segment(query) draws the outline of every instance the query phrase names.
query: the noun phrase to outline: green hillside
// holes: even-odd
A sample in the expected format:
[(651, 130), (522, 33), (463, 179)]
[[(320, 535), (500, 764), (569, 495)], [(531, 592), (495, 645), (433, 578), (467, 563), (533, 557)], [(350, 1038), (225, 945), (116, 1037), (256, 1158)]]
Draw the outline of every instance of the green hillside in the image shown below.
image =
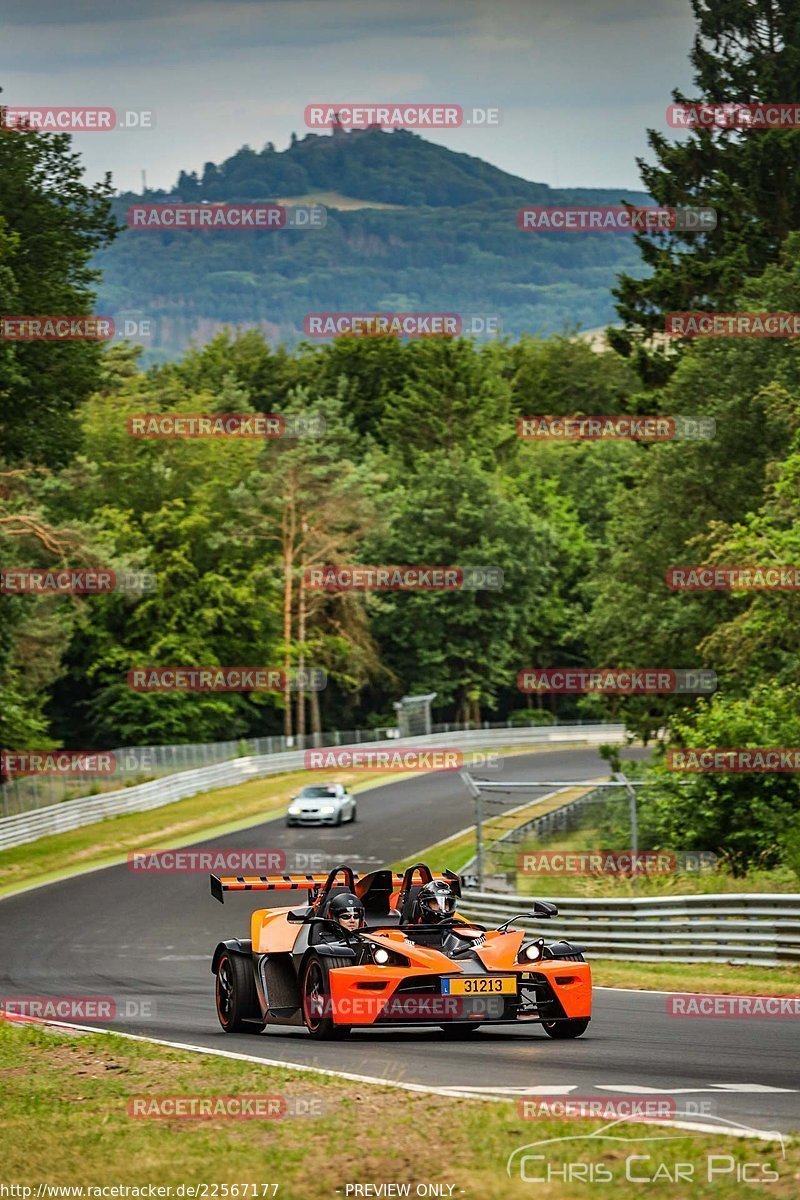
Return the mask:
[[(147, 192), (147, 201), (222, 202), (260, 201), (334, 193), (342, 207), (329, 207), (326, 228), (305, 232), (208, 233), (153, 231), (124, 234), (96, 259), (104, 274), (98, 303), (103, 312), (135, 311), (156, 319), (156, 333), (149, 347), (151, 358), (176, 357), (191, 340), (204, 342), (224, 325), (260, 326), (271, 341), (293, 343), (302, 336), (303, 318), (308, 311), (437, 311), (498, 314), (506, 334), (546, 333), (574, 326), (597, 327), (615, 318), (609, 291), (619, 270), (638, 273), (639, 254), (627, 234), (523, 233), (517, 227), (517, 209), (524, 204), (647, 202), (643, 193), (590, 189), (556, 190), (512, 176), (472, 156), (456, 153), (406, 131), (369, 131), (332, 136), (311, 134), (279, 153), (270, 143), (259, 153), (246, 146), (220, 165), (206, 164), (201, 174), (181, 172), (174, 192)], [(115, 199), (116, 216), (124, 222), (126, 207), (143, 197), (127, 194)]]

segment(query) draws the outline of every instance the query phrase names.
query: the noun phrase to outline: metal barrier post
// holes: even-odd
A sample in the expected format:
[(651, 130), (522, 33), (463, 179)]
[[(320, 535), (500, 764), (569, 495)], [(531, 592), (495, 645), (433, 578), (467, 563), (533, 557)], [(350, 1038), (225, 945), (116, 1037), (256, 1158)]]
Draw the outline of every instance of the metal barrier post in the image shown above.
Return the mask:
[[(630, 826), (631, 830), (631, 848), (634, 864), (638, 850), (638, 816), (636, 794), (627, 777), (623, 772), (615, 772), (613, 777), (623, 784), (629, 796)], [(631, 876), (632, 891), (637, 891), (637, 877), (636, 870), (634, 865)]]

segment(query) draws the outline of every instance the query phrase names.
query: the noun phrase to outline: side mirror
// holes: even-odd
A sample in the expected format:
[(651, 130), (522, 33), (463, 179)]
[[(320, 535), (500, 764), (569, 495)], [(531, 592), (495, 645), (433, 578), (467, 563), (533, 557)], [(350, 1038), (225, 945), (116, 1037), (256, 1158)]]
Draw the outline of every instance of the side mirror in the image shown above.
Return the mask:
[(558, 915), (558, 910), (556, 905), (552, 902), (538, 901), (533, 902), (531, 915), (540, 918), (550, 918)]

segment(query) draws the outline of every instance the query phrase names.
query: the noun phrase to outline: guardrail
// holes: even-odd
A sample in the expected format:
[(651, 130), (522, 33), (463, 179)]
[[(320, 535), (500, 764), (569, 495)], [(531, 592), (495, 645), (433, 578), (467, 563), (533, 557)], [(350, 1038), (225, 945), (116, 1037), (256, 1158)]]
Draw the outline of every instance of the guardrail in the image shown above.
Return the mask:
[[(563, 938), (583, 947), (588, 957), (649, 961), (710, 962), (772, 966), (800, 961), (800, 894), (734, 893), (613, 899), (561, 898), (542, 893), (535, 898), (556, 902), (559, 911), (557, 918), (519, 922), (531, 936), (544, 936), (548, 941)], [(466, 892), (458, 911), (486, 926), (495, 927), (516, 911), (526, 912), (533, 897), (482, 892)]]
[[(258, 757), (314, 748), (347, 747), (364, 743), (373, 744), (400, 738), (400, 728), (394, 726), (371, 729), (330, 730), (291, 736), (273, 735), (211, 743), (191, 743), (120, 747), (103, 751), (110, 759), (113, 769), (101, 777), (90, 773), (62, 774), (32, 774), (15, 776), (0, 785), (0, 816), (4, 817), (99, 793), (150, 781), (159, 777), (206, 767), (244, 757)], [(478, 732), (493, 739), (499, 730), (510, 731), (513, 740), (524, 727), (514, 726), (509, 721), (500, 723), (452, 723), (433, 725), (426, 731), (428, 735)], [(569, 728), (599, 724), (578, 719), (563, 726)], [(405, 737), (421, 737), (424, 732), (418, 731)], [(534, 728), (555, 728), (538, 725)]]
[[(121, 814), (148, 810), (213, 789), (231, 786), (264, 776), (303, 769), (305, 750), (297, 750), (274, 754), (243, 757), (193, 770), (187, 770), (149, 782), (85, 798), (78, 798), (0, 819), (0, 850), (34, 841), (42, 837), (71, 830)], [(595, 725), (484, 729), (458, 733), (440, 733), (405, 739), (393, 739), (369, 743), (369, 749), (429, 748), (484, 749), (499, 746), (583, 743), (597, 744), (625, 741), (625, 730), (623, 725)], [(357, 750), (365, 747), (354, 745), (338, 748)]]

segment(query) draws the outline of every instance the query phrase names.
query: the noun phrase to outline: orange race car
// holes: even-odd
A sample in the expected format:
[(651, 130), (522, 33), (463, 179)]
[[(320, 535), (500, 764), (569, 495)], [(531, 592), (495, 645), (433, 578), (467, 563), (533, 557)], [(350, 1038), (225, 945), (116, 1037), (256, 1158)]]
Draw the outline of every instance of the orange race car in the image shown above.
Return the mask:
[(360, 876), (344, 864), (323, 875), (276, 875), (211, 879), (211, 894), (222, 903), (226, 891), (309, 890), (305, 907), (260, 909), (252, 913), (250, 939), (233, 939), (218, 943), (212, 958), (218, 1019), (225, 1032), (259, 1032), (269, 1025), (304, 1026), (316, 1038), (342, 1037), (355, 1028), (436, 1024), (451, 1036), (466, 1036), (483, 1024), (539, 1024), (551, 1038), (575, 1038), (585, 1032), (591, 1016), (591, 972), (578, 946), (530, 938), (512, 923), (523, 918), (548, 918), (558, 914), (555, 904), (533, 900), (532, 911), (513, 916), (492, 931), (460, 916), (455, 908), (461, 893), (459, 876), (449, 871), (435, 874), (420, 862), (401, 874), (382, 868)]

